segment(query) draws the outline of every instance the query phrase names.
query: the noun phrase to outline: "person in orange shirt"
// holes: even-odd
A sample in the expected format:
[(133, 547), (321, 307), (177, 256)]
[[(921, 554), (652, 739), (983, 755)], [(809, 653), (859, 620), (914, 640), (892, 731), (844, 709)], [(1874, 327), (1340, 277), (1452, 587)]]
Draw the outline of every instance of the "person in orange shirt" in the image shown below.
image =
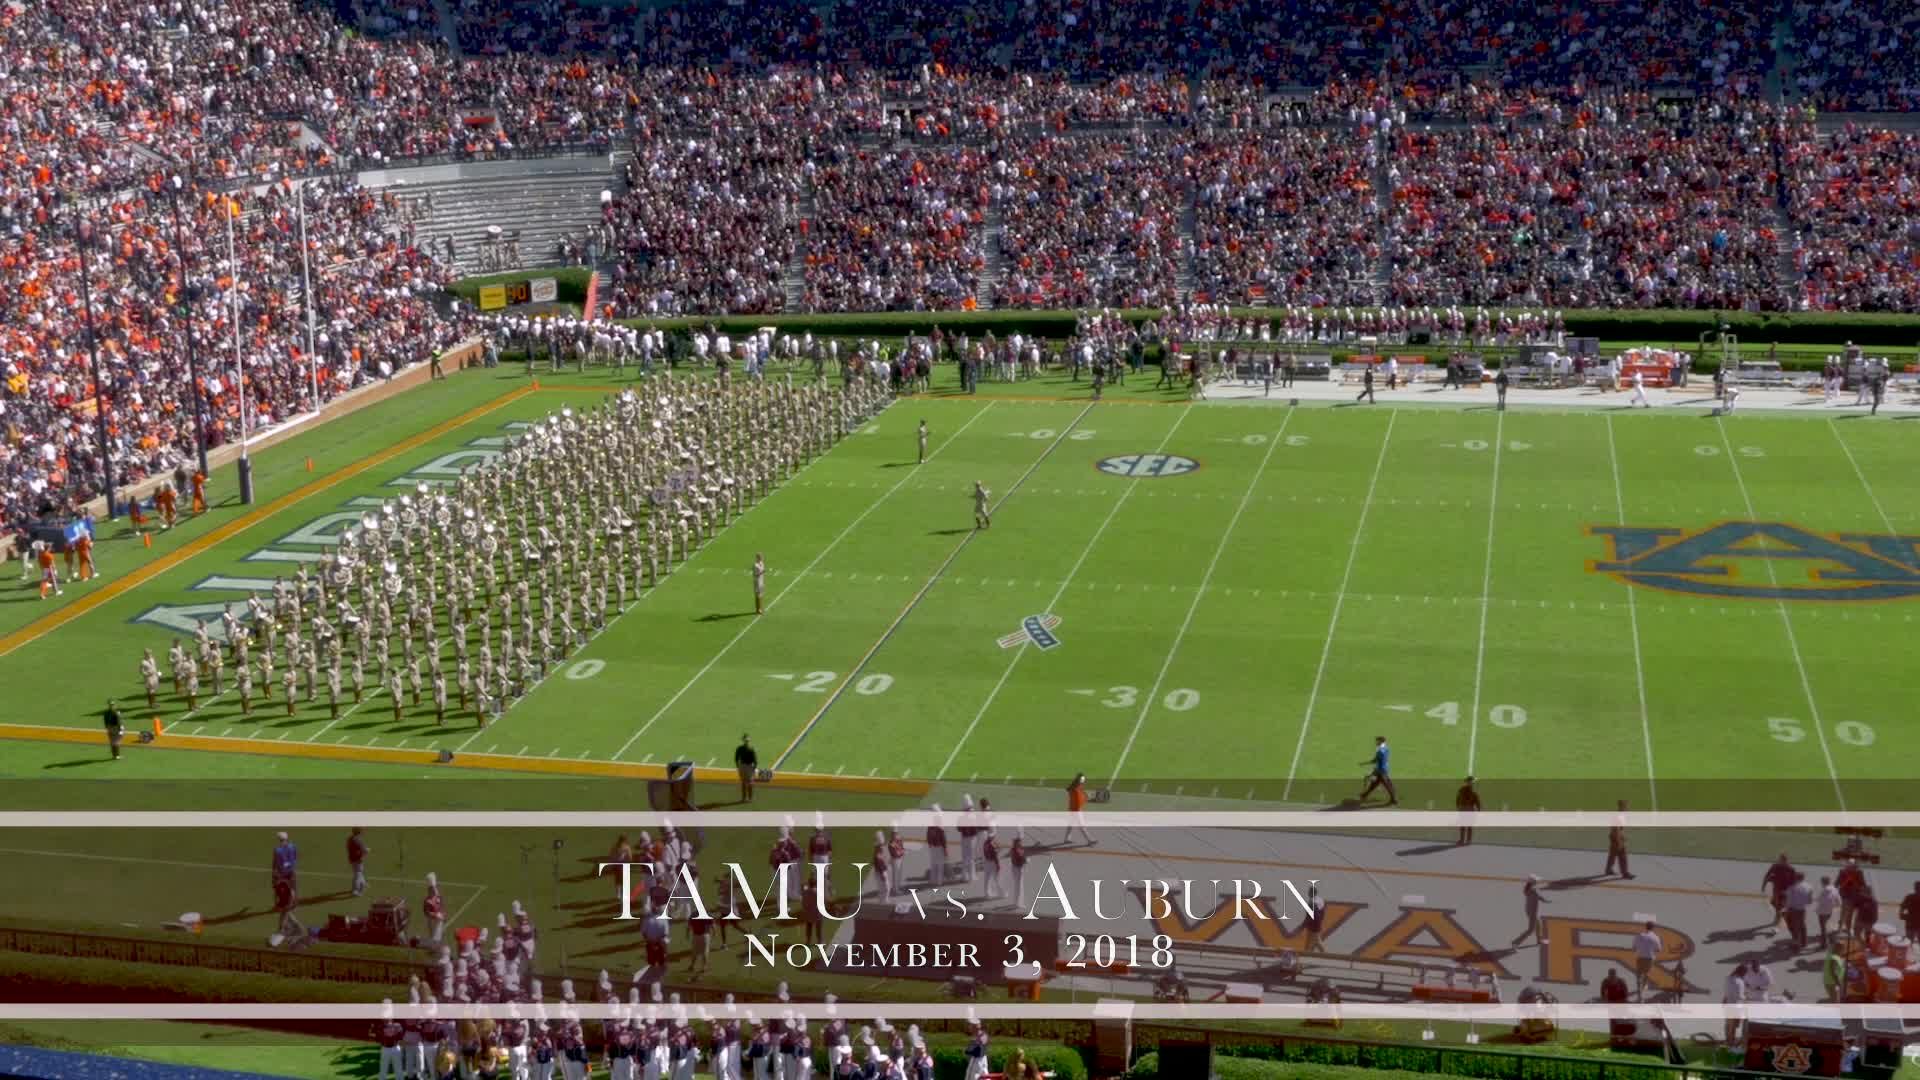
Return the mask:
[(196, 470), (189, 479), (192, 493), (192, 512), (197, 515), (206, 512), (207, 508), (205, 497), (205, 486), (207, 478), (204, 473)]
[(54, 556), (51, 547), (44, 541), (38, 541), (38, 561), (42, 574), (42, 578), (39, 591), (40, 599), (44, 600), (50, 588), (57, 595), (64, 594), (59, 585), (58, 572), (55, 566)]
[(175, 524), (177, 507), (177, 495), (170, 483), (163, 483), (156, 492), (154, 497), (156, 506), (162, 520), (163, 528), (170, 529)]
[(1068, 811), (1072, 815), (1062, 844), (1070, 843), (1075, 829), (1079, 830), (1083, 843), (1091, 846), (1094, 842), (1085, 826), (1084, 808), (1088, 801), (1085, 773), (1077, 773), (1067, 790)]
[(83, 532), (78, 538), (74, 546), (77, 553), (78, 563), (78, 580), (83, 581), (89, 580), (97, 575), (92, 556), (93, 540), (90, 534)]

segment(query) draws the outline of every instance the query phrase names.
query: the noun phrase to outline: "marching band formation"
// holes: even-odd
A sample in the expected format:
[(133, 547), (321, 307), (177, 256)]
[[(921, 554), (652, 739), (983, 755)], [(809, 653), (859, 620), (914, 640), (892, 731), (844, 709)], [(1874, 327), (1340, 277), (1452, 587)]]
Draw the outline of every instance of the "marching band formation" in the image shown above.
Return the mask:
[[(721, 1080), (802, 1080), (816, 1076), (817, 1058), (824, 1058), (827, 1077), (872, 1080), (933, 1080), (935, 1063), (917, 1024), (902, 1031), (883, 1019), (855, 1029), (840, 1015), (828, 994), (826, 1023), (814, 1029), (806, 1015), (782, 1004), (779, 1017), (757, 1018), (755, 1012), (736, 1005), (730, 993), (717, 1009), (684, 1006), (676, 993), (663, 1003), (656, 983), (652, 1000), (643, 1004), (637, 987), (624, 1003), (607, 972), (600, 972), (595, 1003), (610, 1007), (615, 1019), (582, 1021), (572, 980), (564, 980), (557, 1005), (542, 1003), (535, 981), (532, 1001), (513, 1011), (523, 1014), (503, 1020), (441, 1020), (433, 995), (416, 984), (411, 991), (412, 1004), (427, 1006), (428, 1020), (387, 1019), (375, 1025), (372, 1035), (381, 1048), (380, 1076), (441, 1079), (483, 1077), (518, 1080), (586, 1080), (603, 1064), (612, 1080), (692, 1080), (697, 1069)], [(985, 1075), (990, 1037), (977, 1021), (971, 1023), (965, 1052), (969, 1080)], [(600, 1029), (591, 1041), (589, 1024)]]
[[(212, 696), (237, 692), (243, 714), (251, 716), (255, 700), (272, 701), (276, 670), (287, 714), (325, 693), (333, 722), (369, 699), (368, 675), (389, 697), (396, 722), (428, 696), (439, 724), (447, 723), (450, 690), (481, 727), (539, 682), (550, 669), (741, 512), (892, 400), (886, 384), (861, 379), (838, 388), (756, 380), (729, 386), (706, 380), (661, 380), (625, 390), (598, 408), (552, 414), (514, 438), (502, 454), (439, 489), (425, 484), (369, 513), (307, 569), (221, 614), (223, 649), (203, 621), (191, 646), (176, 638), (167, 656), (175, 693), (193, 713), (209, 679)], [(157, 708), (161, 669), (150, 648), (140, 664), (148, 705)]]

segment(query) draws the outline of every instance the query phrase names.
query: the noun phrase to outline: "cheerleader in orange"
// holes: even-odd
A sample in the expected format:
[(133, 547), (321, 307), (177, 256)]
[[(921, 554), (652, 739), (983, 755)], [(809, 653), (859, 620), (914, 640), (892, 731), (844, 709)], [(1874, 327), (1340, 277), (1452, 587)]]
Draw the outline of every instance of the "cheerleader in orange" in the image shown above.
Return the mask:
[(57, 595), (64, 595), (59, 585), (59, 580), (52, 549), (45, 541), (39, 541), (38, 563), (41, 569), (42, 577), (39, 592), (40, 599), (44, 600), (50, 589)]
[(205, 494), (206, 474), (197, 470), (191, 475), (190, 482), (192, 497), (192, 512), (197, 515), (204, 513), (207, 509)]
[(175, 523), (177, 510), (177, 494), (171, 484), (163, 483), (153, 497), (165, 529), (171, 529)]
[(75, 542), (78, 561), (78, 580), (83, 582), (96, 576), (96, 571), (92, 555), (93, 545), (92, 536), (88, 533), (82, 532)]

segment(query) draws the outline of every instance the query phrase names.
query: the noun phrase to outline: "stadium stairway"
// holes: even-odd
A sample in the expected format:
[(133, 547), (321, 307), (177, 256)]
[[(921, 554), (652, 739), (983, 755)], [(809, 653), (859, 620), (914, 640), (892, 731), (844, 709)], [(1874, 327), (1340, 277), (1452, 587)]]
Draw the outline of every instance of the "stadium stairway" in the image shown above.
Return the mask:
[[(782, 284), (784, 299), (783, 310), (787, 312), (800, 312), (804, 310), (806, 253), (803, 244), (797, 244), (783, 271)], [(813, 222), (817, 214), (817, 203), (810, 183), (799, 204), (798, 215), (801, 222)]]
[(431, 201), (431, 211), (420, 219), (417, 231), (418, 243), (431, 252), (441, 253), (447, 236), (455, 241), (455, 267), (464, 274), (484, 272), (479, 252), (489, 226), (499, 226), (504, 237), (519, 233), (520, 265), (528, 267), (560, 265), (559, 242), (568, 235), (583, 240), (600, 218), (600, 192), (612, 189), (617, 181), (606, 155), (581, 155), (536, 160), (474, 163), (362, 172), (360, 182), (369, 188), (400, 188), (404, 198)]
[(1000, 206), (996, 203), (988, 208), (983, 226), (983, 244), (985, 264), (979, 279), (975, 299), (978, 310), (992, 310), (1005, 274), (1006, 258), (1004, 247), (1004, 218)]
[[(1178, 234), (1180, 246), (1175, 281), (1175, 291), (1177, 296), (1183, 299), (1191, 299), (1195, 285), (1194, 259), (1196, 248), (1197, 220), (1197, 191), (1190, 186), (1185, 193)], [(1216, 300), (1230, 298), (1209, 298)]]
[(1391, 185), (1388, 174), (1392, 143), (1377, 131), (1374, 135), (1376, 150), (1373, 180), (1378, 211), (1380, 253), (1372, 272), (1372, 300), (1376, 303), (1384, 303), (1391, 293), (1392, 213), (1393, 202)]
[(457, 21), (450, 0), (434, 0), (434, 10), (436, 15), (439, 35), (444, 41), (452, 56), (457, 59), (465, 58), (461, 47)]

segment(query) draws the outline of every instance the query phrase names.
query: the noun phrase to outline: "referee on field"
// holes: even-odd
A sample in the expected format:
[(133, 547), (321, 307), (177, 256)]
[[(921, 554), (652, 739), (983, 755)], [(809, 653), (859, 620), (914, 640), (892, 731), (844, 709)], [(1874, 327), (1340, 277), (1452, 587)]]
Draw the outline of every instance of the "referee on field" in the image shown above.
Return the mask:
[(104, 725), (112, 760), (119, 760), (123, 734), (122, 717), (114, 700), (109, 699), (103, 715)]

